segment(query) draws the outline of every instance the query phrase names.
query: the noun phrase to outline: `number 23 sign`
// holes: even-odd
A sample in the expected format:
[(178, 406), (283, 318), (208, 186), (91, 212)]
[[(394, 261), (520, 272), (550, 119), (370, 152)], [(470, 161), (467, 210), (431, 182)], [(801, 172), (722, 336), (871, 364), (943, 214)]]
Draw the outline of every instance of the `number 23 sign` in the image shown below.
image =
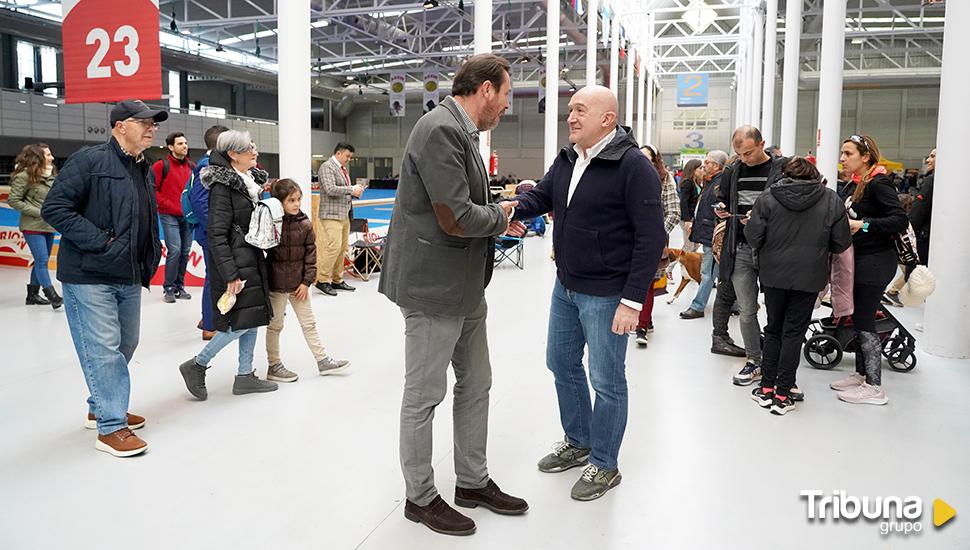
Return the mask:
[(65, 94), (67, 103), (106, 102), (135, 98), (148, 100), (161, 98), (161, 73), (158, 0), (63, 0), (63, 27)]

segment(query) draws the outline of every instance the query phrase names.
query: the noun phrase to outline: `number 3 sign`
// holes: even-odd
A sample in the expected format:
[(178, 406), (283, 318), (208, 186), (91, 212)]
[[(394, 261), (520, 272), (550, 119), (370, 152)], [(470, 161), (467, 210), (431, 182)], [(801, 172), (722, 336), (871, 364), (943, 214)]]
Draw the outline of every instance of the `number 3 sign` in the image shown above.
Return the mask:
[(133, 98), (148, 100), (160, 98), (162, 90), (159, 33), (159, 17), (158, 0), (63, 0), (63, 35), (65, 94), (67, 103), (107, 102)]

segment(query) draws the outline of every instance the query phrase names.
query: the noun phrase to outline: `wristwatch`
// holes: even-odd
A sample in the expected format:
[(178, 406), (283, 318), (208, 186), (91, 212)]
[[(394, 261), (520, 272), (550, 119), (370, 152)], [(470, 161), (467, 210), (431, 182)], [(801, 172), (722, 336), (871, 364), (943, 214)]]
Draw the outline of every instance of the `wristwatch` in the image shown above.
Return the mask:
[(869, 229), (870, 222), (864, 220), (862, 227), (862, 231), (867, 233)]

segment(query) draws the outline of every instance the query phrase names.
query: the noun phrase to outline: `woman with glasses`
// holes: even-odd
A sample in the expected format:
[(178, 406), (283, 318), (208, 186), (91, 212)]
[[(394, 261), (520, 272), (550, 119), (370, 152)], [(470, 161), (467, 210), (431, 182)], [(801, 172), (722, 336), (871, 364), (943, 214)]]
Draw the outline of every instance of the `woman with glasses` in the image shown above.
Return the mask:
[(881, 385), (882, 352), (880, 339), (876, 331), (876, 315), (884, 290), (896, 274), (897, 256), (891, 235), (907, 229), (908, 220), (887, 170), (879, 164), (880, 154), (878, 146), (869, 135), (852, 135), (842, 145), (840, 160), (850, 179), (840, 193), (845, 201), (855, 253), (854, 296), (854, 311), (853, 318), (856, 341), (856, 372), (848, 377), (831, 384), (831, 388), (839, 392), (838, 398), (847, 403), (883, 405), (889, 401)]
[[(274, 382), (258, 379), (253, 366), (254, 352), (259, 327), (268, 325), (272, 315), (269, 293), (267, 264), (264, 252), (246, 242), (245, 237), (255, 205), (260, 200), (267, 173), (256, 168), (257, 150), (248, 132), (229, 130), (219, 135), (216, 146), (210, 154), (209, 165), (200, 172), (201, 183), (209, 189), (208, 232), (209, 252), (205, 259), (210, 279), (216, 334), (199, 354), (181, 365), (180, 370), (189, 392), (199, 400), (206, 400), (205, 372), (211, 360), (234, 339), (239, 341), (238, 372), (233, 385), (233, 395), (275, 391), (279, 386)], [(236, 296), (235, 304), (224, 314), (219, 310), (218, 301), (227, 290)]]
[[(34, 261), (27, 290), (26, 305), (50, 305), (55, 309), (61, 307), (63, 300), (54, 288), (48, 268), (49, 260), (53, 245), (54, 229), (41, 216), (41, 209), (55, 179), (54, 158), (48, 145), (41, 143), (25, 146), (16, 159), (10, 186), (9, 205), (20, 213), (19, 227), (30, 250)], [(47, 299), (39, 296), (42, 289)]]

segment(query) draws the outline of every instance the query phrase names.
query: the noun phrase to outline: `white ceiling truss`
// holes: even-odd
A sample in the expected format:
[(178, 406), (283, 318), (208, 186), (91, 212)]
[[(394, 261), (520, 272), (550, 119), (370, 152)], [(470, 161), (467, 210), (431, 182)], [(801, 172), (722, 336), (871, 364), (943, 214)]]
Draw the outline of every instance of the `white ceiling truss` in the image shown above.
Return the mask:
[[(334, 82), (361, 82), (382, 87), (392, 72), (407, 72), (410, 82), (419, 82), (425, 69), (451, 73), (472, 50), (475, 0), (438, 0), (438, 7), (425, 9), (419, 0), (311, 0), (313, 70), (320, 77), (332, 77)], [(764, 0), (599, 0), (620, 17), (626, 40), (622, 47), (631, 45), (659, 77), (704, 71), (713, 75), (735, 75), (742, 52), (741, 16), (749, 9), (764, 9)], [(875, 74), (913, 80), (938, 78), (942, 56), (944, 5), (923, 7), (920, 0), (847, 0), (845, 79), (868, 78)], [(276, 13), (279, 0), (160, 0), (161, 26), (166, 31), (174, 16), (179, 35), (199, 53), (234, 52), (274, 67), (276, 56)], [(493, 0), (493, 51), (515, 63), (514, 73), (533, 80), (544, 63), (546, 2), (561, 1), (560, 62), (566, 75), (583, 73), (585, 64), (587, 17), (574, 9), (571, 0)], [(800, 60), (804, 79), (819, 75), (822, 0), (803, 0), (803, 28)], [(24, 10), (50, 8), (60, 3), (52, 0), (0, 0), (0, 8)], [(779, 0), (778, 63), (784, 60), (784, 0)], [(598, 55), (601, 71), (608, 71), (609, 54), (600, 34)]]

